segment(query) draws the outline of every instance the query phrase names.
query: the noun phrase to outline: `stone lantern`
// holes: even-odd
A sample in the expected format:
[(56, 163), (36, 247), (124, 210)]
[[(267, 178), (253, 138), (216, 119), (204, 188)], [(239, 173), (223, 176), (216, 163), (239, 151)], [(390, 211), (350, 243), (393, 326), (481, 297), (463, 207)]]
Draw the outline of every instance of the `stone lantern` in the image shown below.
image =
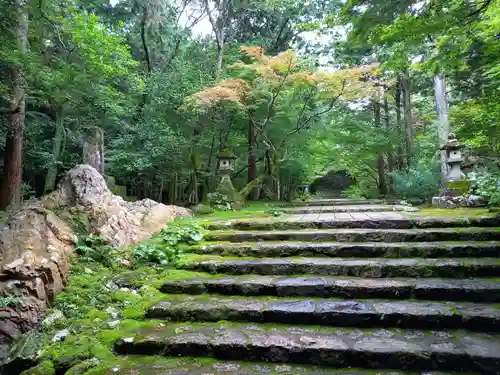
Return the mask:
[(464, 161), (461, 150), (463, 147), (458, 141), (453, 133), (450, 133), (448, 137), (448, 142), (440, 149), (446, 152), (447, 165), (448, 164), (450, 168), (447, 177), (448, 182), (460, 181), (465, 179), (465, 174), (462, 172), (461, 167), (462, 162)]
[(235, 163), (236, 157), (232, 152), (225, 150), (227, 151), (222, 151), (216, 155), (218, 161), (219, 171), (223, 174), (229, 174), (234, 171), (235, 167)]

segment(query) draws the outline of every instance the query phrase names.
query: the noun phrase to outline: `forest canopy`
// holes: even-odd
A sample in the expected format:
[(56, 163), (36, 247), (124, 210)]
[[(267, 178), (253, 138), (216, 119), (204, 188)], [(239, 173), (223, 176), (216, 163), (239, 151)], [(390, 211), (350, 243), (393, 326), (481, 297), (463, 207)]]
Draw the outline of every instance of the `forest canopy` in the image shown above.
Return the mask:
[(426, 199), (437, 193), (442, 185), (444, 163), (438, 151), (452, 130), (465, 148), (466, 159), (487, 184), (498, 183), (500, 167), (500, 3), (489, 0), (404, 1), (388, 0), (309, 1), (263, 0), (119, 0), (3, 0), (0, 18), (0, 109), (3, 161), (0, 209), (17, 206), (24, 200), (50, 192), (68, 169), (87, 160), (85, 153), (98, 153), (103, 175), (128, 199), (150, 198), (165, 202), (193, 205), (205, 200), (218, 183), (217, 153), (228, 150), (237, 157), (233, 180), (238, 190), (253, 183), (261, 188), (247, 191), (250, 199), (293, 199), (300, 185), (309, 184), (330, 171), (347, 171), (356, 183), (346, 193), (350, 196), (370, 197), (379, 196)]

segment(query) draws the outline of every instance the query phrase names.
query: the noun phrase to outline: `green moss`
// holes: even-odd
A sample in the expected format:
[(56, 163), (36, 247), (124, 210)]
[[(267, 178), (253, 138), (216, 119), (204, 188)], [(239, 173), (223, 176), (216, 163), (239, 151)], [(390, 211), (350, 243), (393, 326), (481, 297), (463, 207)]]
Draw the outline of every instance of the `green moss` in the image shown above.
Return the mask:
[(454, 181), (450, 181), (446, 184), (448, 189), (453, 189), (456, 194), (461, 195), (466, 194), (469, 190), (470, 185), (470, 181), (463, 179), (465, 180)]
[(412, 217), (419, 217), (426, 218), (424, 217), (441, 218), (468, 218), (488, 216), (488, 217), (495, 216), (494, 213), (489, 212), (488, 208), (460, 208), (450, 209), (429, 207), (423, 206), (425, 207), (420, 207), (420, 212), (400, 212)]
[(30, 369), (26, 370), (21, 373), (21, 375), (55, 375), (56, 373), (53, 363), (51, 361), (45, 360), (36, 366)]
[(91, 229), (91, 222), (89, 216), (84, 213), (79, 212), (77, 213), (68, 211), (68, 209), (64, 208), (57, 208), (53, 211), (58, 217), (70, 225), (77, 234), (86, 234), (90, 233)]
[(97, 366), (99, 364), (99, 360), (98, 360), (94, 358), (82, 362), (74, 366), (65, 373), (65, 375), (82, 375), (86, 373), (90, 369)]
[(116, 185), (111, 188), (112, 193), (115, 195), (121, 196), (123, 198), (127, 197), (126, 186), (118, 185)]

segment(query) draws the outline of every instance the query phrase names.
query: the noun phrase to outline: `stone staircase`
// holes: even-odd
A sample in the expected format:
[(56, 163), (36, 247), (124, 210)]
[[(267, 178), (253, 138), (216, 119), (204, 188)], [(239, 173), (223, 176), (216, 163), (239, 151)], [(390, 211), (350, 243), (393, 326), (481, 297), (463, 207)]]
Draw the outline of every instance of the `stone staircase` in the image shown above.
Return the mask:
[[(208, 272), (207, 276), (165, 281), (160, 289), (166, 298), (149, 309), (146, 318), (168, 321), (119, 340), (114, 347), (119, 354), (210, 357), (225, 361), (217, 365), (166, 374), (368, 374), (372, 368), (383, 375), (395, 370), (416, 372), (443, 371), (500, 374), (500, 223), (498, 218), (453, 219), (415, 218), (379, 209), (381, 202), (331, 201), (311, 202), (284, 219), (244, 220), (215, 223), (207, 239), (212, 243), (192, 249), (196, 255), (182, 265), (187, 271)], [(351, 216), (350, 206), (355, 207), (353, 212), (364, 216)], [(338, 212), (349, 215), (335, 218)]]

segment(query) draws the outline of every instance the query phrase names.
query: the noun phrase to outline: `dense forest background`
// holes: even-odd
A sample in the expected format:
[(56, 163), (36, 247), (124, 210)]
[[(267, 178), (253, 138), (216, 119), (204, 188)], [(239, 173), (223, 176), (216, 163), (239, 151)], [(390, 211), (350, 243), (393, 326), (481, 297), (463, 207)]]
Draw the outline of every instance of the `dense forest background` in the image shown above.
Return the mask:
[(438, 148), (444, 144), (451, 130), (466, 147), (464, 152), (486, 189), (497, 190), (500, 160), (500, 3), (492, 0), (326, 0), (121, 0), (1, 0), (0, 29), (0, 129), (3, 158), (0, 209), (4, 210), (34, 196), (50, 192), (64, 172), (83, 161), (90, 147), (105, 159), (103, 174), (113, 177), (125, 196), (186, 204), (201, 202), (217, 183), (217, 153), (231, 151), (237, 158), (233, 182), (239, 189), (253, 181), (255, 188), (248, 190), (249, 198), (292, 199), (301, 184), (308, 184), (330, 171), (347, 170), (356, 183), (346, 191), (351, 196), (394, 196), (427, 199), (438, 192), (445, 170)]

